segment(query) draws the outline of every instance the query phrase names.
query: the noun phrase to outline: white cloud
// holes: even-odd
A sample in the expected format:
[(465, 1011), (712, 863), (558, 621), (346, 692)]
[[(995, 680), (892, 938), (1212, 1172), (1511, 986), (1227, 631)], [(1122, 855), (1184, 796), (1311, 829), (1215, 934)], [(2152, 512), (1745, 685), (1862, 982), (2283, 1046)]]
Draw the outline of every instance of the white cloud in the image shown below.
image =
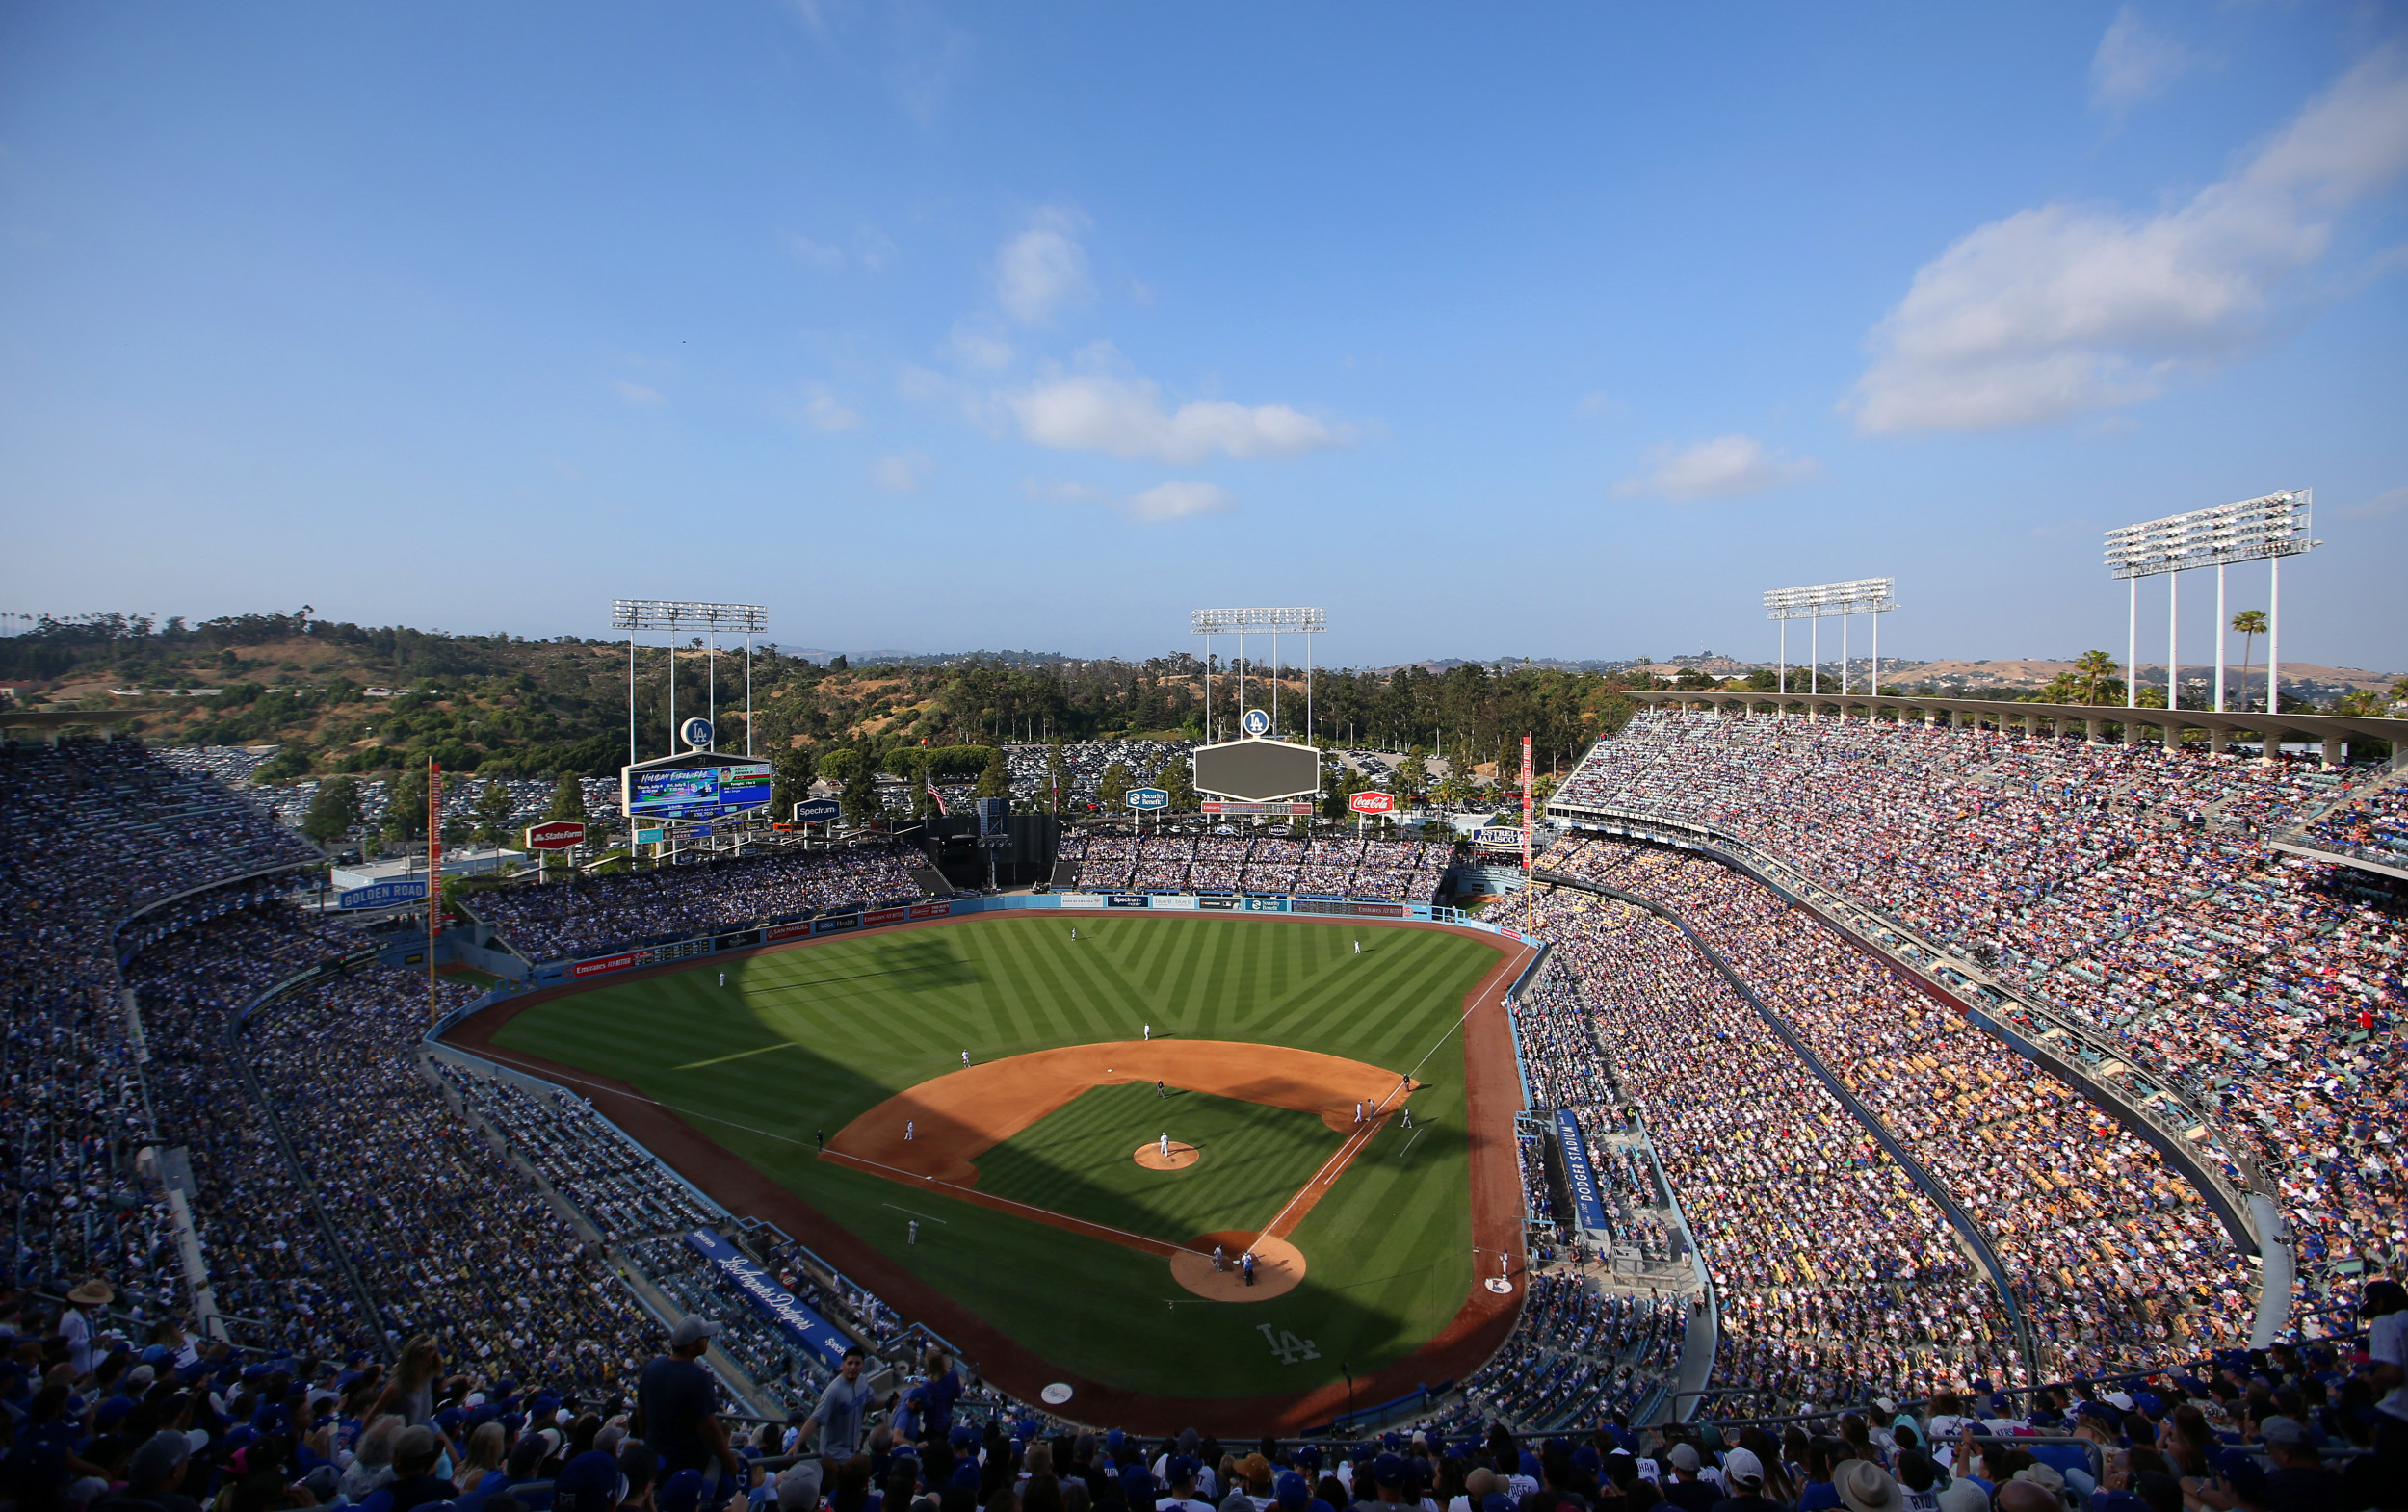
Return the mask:
[(1236, 512), (1240, 505), (1232, 495), (1215, 484), (1195, 480), (1171, 480), (1133, 495), (1118, 496), (1087, 483), (1059, 480), (1040, 481), (1033, 478), (1022, 481), (1021, 491), (1032, 500), (1065, 505), (1098, 505), (1113, 508), (1143, 523), (1164, 523), (1199, 515)]
[(804, 391), (803, 416), (815, 429), (831, 433), (852, 429), (862, 418), (858, 412), (843, 404), (831, 391), (824, 385), (811, 384)]
[(1132, 496), (1125, 506), (1139, 520), (1159, 522), (1204, 514), (1234, 512), (1238, 507), (1235, 499), (1221, 488), (1206, 482), (1173, 480)]
[(1287, 457), (1352, 443), (1352, 428), (1332, 425), (1283, 404), (1245, 405), (1223, 400), (1193, 400), (1169, 412), (1164, 408), (1158, 385), (1128, 369), (1109, 343), (1090, 348), (1081, 358), (1082, 371), (1056, 375), (1029, 389), (1001, 397), (1028, 440), (1055, 449), (1102, 452), (1126, 457), (1147, 457), (1178, 464), (1193, 463), (1217, 454), (1240, 460)]
[(856, 231), (852, 245), (852, 257), (867, 272), (878, 272), (894, 259), (899, 249), (894, 242), (874, 227), (865, 224)]
[(2363, 519), (2375, 518), (2408, 509), (2408, 485), (2390, 489), (2358, 506), (2342, 509), (2339, 514), (2345, 519)]
[(624, 403), (637, 407), (657, 407), (667, 403), (666, 397), (655, 389), (630, 381), (620, 380), (614, 385), (615, 391)]
[(1704, 441), (1678, 452), (1666, 447), (1650, 454), (1651, 470), (1619, 482), (1612, 490), (1618, 496), (1652, 496), (1679, 500), (1736, 497), (1767, 491), (1811, 479), (1820, 472), (1820, 463), (1812, 457), (1793, 458), (1742, 433)]
[(2173, 209), (2142, 217), (2066, 203), (2027, 210), (1976, 228), (1919, 271), (1907, 295), (1867, 338), (1872, 363), (1847, 402), (1861, 430), (1976, 430), (2036, 423), (2152, 398), (2177, 370), (2209, 364), (2243, 350), (2261, 332), (2279, 279), (2325, 255), (2338, 214), (2408, 169), (2408, 72), (2398, 47), (2388, 47), (2360, 64), (2230, 173)]
[(822, 272), (833, 273), (842, 271), (847, 264), (846, 252), (839, 247), (820, 243), (798, 234), (790, 234), (785, 239), (787, 248), (796, 258), (806, 266)]
[(946, 350), (961, 366), (993, 370), (1008, 367), (1015, 352), (1004, 331), (991, 323), (981, 321), (955, 322), (947, 341)]
[(1576, 404), (1577, 413), (1589, 418), (1611, 418), (1628, 413), (1630, 406), (1628, 403), (1601, 389), (1584, 394)]
[(1076, 211), (1050, 207), (1034, 214), (1029, 228), (1003, 243), (996, 260), (997, 299), (1007, 313), (1019, 322), (1032, 326), (1048, 324), (1060, 313), (1091, 300), (1094, 293), (1086, 252), (1075, 236), (1087, 222)]
[(2180, 78), (2210, 64), (2211, 60), (2147, 24), (2133, 6), (2124, 6), (2103, 36), (2093, 58), (2090, 73), (2092, 106), (2120, 117), (2135, 104), (2159, 96)]
[(933, 461), (922, 453), (907, 453), (881, 457), (871, 469), (874, 483), (883, 491), (899, 493), (917, 492), (933, 470)]

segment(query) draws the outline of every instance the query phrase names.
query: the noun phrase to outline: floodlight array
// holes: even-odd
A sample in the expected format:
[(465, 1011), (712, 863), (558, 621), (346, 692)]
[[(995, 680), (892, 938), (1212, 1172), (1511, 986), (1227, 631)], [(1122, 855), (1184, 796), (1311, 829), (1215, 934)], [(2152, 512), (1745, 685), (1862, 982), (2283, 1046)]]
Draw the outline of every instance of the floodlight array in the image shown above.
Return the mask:
[(2320, 543), (2310, 539), (2313, 489), (2284, 491), (2125, 527), (2106, 533), (2104, 561), (2117, 579), (2129, 579), (2301, 554)]
[(1899, 607), (1892, 597), (1895, 582), (1891, 576), (1766, 591), (1762, 598), (1769, 619), (1818, 618), (1831, 615), (1890, 612)]
[(629, 631), (649, 630), (676, 631), (694, 629), (731, 633), (757, 634), (766, 632), (766, 606), (684, 601), (614, 599), (611, 628)]
[(1263, 631), (1319, 633), (1327, 630), (1326, 612), (1323, 608), (1290, 607), (1286, 608), (1244, 608), (1198, 610), (1191, 612), (1192, 633), (1205, 635)]

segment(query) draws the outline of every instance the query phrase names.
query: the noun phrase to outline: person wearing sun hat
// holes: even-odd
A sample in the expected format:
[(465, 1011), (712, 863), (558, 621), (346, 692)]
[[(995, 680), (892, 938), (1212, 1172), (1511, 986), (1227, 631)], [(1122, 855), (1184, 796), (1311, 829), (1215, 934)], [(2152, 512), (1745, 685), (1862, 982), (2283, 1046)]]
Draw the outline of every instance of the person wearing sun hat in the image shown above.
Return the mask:
[(93, 1370), (93, 1330), (88, 1314), (91, 1309), (106, 1306), (114, 1299), (114, 1289), (104, 1280), (92, 1276), (67, 1292), (69, 1308), (60, 1316), (58, 1334), (68, 1342), (68, 1365), (79, 1381)]
[(1833, 1467), (1831, 1483), (1848, 1512), (1904, 1512), (1904, 1501), (1898, 1482), (1882, 1468), (1869, 1460), (1847, 1459)]

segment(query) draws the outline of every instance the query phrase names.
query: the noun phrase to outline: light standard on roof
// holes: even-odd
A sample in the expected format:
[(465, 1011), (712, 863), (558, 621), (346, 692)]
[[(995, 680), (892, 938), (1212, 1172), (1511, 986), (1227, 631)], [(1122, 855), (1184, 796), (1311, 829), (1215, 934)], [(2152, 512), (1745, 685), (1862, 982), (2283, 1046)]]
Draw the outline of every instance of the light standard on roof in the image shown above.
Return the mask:
[(1845, 639), (1848, 616), (1857, 613), (1872, 615), (1871, 696), (1879, 696), (1878, 615), (1899, 608), (1893, 596), (1895, 578), (1881, 577), (1766, 591), (1762, 598), (1768, 618), (1780, 623), (1778, 689), (1786, 696), (1786, 626), (1791, 619), (1805, 618), (1810, 620), (1810, 697), (1819, 694), (1819, 622), (1825, 615), (1836, 613), (1843, 619), (1842, 696), (1850, 691)]
[[(710, 637), (710, 675), (708, 700), (712, 724), (716, 727), (716, 671), (717, 639), (722, 631), (731, 634), (741, 630), (746, 636), (746, 756), (752, 755), (751, 679), (754, 637), (766, 630), (766, 610), (764, 606), (704, 602), (614, 599), (611, 627), (629, 631), (629, 765), (637, 761), (636, 700), (636, 633), (641, 630), (679, 631), (705, 629)], [(673, 751), (677, 723), (675, 714), (675, 669), (677, 649), (672, 639), (669, 649), (668, 711)]]
[(1279, 675), (1277, 638), (1282, 631), (1306, 636), (1307, 740), (1312, 738), (1313, 703), (1313, 667), (1310, 637), (1327, 631), (1326, 609), (1313, 607), (1206, 609), (1191, 612), (1191, 632), (1206, 638), (1205, 697), (1207, 717), (1206, 742), (1213, 740), (1211, 687), (1213, 636), (1232, 632), (1240, 638), (1239, 699), (1243, 716), (1243, 637), (1248, 629), (1271, 634), (1273, 646), (1272, 734), (1277, 736), (1277, 705)]
[(2283, 491), (2107, 531), (2105, 540), (2105, 564), (2129, 585), (2127, 708), (2137, 709), (2137, 585), (2142, 576), (2167, 575), (2169, 582), (2167, 709), (2179, 709), (2178, 600), (2176, 587), (2180, 571), (2212, 565), (2217, 568), (2217, 623), (2215, 640), (2214, 709), (2224, 713), (2225, 566), (2262, 559), (2269, 561), (2267, 714), (2279, 713), (2279, 562), (2285, 556), (2301, 555), (2322, 543), (2310, 538), (2313, 489)]

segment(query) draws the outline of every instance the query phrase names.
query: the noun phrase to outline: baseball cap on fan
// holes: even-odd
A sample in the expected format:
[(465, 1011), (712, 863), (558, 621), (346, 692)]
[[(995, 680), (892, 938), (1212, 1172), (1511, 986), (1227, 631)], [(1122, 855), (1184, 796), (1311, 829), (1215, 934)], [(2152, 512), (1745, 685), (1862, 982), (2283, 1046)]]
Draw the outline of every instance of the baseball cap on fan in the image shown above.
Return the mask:
[(1737, 1488), (1760, 1487), (1764, 1479), (1764, 1468), (1757, 1454), (1743, 1447), (1732, 1448), (1724, 1457), (1723, 1467), (1725, 1475)]
[(723, 1332), (724, 1324), (707, 1320), (697, 1315), (688, 1314), (680, 1319), (671, 1333), (669, 1342), (672, 1348), (686, 1348), (695, 1343), (719, 1337)]

